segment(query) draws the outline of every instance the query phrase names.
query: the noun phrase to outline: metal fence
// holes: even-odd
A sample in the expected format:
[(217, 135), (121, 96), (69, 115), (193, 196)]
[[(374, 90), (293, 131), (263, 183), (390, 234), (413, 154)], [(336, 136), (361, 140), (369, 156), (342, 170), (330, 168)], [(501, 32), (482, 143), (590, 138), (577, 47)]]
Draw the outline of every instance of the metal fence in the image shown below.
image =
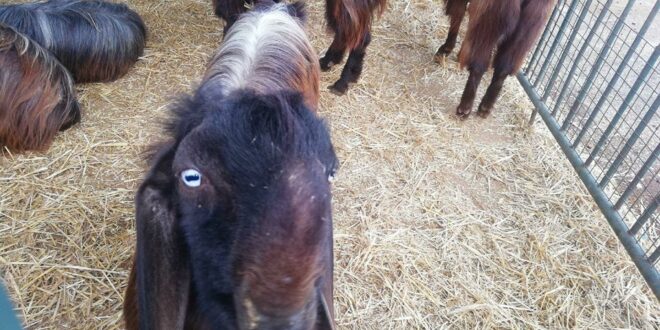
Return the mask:
[(658, 300), (660, 300), (660, 213), (657, 208), (660, 201), (660, 165), (658, 158), (660, 151), (660, 71), (658, 67), (660, 24), (656, 19), (660, 1), (612, 0), (559, 0), (536, 48), (517, 77), (536, 107), (531, 119), (538, 113), (549, 128), (625, 248), (649, 285)]

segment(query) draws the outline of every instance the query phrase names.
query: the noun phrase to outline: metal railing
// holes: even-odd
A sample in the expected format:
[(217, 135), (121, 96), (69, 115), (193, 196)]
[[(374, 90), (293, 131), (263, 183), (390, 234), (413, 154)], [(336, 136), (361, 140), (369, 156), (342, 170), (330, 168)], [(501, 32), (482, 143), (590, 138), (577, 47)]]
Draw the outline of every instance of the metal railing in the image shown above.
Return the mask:
[(621, 7), (620, 1), (606, 0), (559, 0), (552, 13), (549, 22), (527, 63), (517, 77), (535, 106), (530, 123), (539, 114), (559, 144), (655, 295), (660, 301), (660, 212), (657, 207), (660, 202), (660, 113), (660, 70), (657, 65), (660, 48), (656, 41), (649, 41), (649, 37), (657, 37), (660, 31), (657, 15), (660, 5), (660, 1), (648, 2), (630, 0)]

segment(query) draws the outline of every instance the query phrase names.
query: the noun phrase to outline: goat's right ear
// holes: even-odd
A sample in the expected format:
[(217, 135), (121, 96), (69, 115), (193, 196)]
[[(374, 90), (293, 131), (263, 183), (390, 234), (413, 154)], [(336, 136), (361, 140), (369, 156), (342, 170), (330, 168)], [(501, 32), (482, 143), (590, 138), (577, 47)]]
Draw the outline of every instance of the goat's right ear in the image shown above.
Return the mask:
[[(185, 321), (190, 287), (190, 274), (187, 255), (182, 235), (178, 226), (175, 208), (176, 184), (174, 176), (171, 172), (176, 146), (172, 143), (163, 147), (155, 155), (155, 160), (148, 175), (140, 187), (136, 196), (136, 213), (137, 247), (125, 304), (126, 325), (128, 329), (183, 329)], [(137, 303), (137, 320), (129, 320), (135, 311), (126, 310), (132, 306), (133, 310)]]

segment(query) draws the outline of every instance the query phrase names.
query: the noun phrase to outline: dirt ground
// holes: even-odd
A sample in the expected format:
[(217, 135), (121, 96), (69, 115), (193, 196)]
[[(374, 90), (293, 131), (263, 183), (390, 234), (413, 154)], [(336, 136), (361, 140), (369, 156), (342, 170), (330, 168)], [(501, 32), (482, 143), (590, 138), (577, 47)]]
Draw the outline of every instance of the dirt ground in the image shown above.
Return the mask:
[[(467, 75), (457, 69), (454, 54), (443, 67), (431, 60), (446, 33), (448, 22), (442, 14), (440, 1), (392, 1), (383, 17), (375, 26), (362, 80), (341, 98), (322, 89), (321, 114), (330, 124), (341, 167), (334, 185), (335, 261), (335, 304), (339, 329), (550, 328), (622, 328), (655, 329), (660, 328), (660, 306), (542, 123), (530, 128), (526, 124), (532, 106), (514, 78), (508, 80), (491, 119), (472, 118), (464, 122), (452, 116)], [(146, 169), (140, 154), (159, 138), (168, 105), (178, 93), (190, 91), (198, 82), (205, 64), (221, 39), (221, 24), (212, 14), (210, 0), (132, 0), (127, 2), (144, 17), (151, 33), (147, 52), (129, 75), (113, 83), (79, 86), (79, 97), (84, 110), (82, 124), (60, 135), (47, 153), (17, 155), (4, 151), (0, 158), (0, 273), (27, 329), (121, 329), (121, 309), (134, 243), (133, 195)], [(331, 41), (323, 26), (323, 3), (312, 2), (308, 29), (315, 48), (321, 53)], [(339, 76), (339, 68), (322, 75), (322, 87), (328, 86)]]

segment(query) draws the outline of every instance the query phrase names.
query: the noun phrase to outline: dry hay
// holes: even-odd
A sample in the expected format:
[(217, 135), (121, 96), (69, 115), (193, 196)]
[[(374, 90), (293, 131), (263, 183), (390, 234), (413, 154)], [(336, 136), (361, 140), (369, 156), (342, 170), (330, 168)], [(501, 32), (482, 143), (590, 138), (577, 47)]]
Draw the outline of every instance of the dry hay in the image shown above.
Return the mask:
[[(344, 98), (323, 91), (321, 113), (329, 120), (342, 168), (334, 187), (337, 321), (341, 329), (540, 328), (659, 328), (660, 307), (545, 128), (539, 123), (530, 131), (525, 124), (531, 105), (513, 78), (508, 81), (492, 118), (460, 121), (452, 116), (467, 75), (455, 68), (455, 54), (441, 67), (430, 60), (448, 29), (439, 1), (393, 1), (383, 19), (376, 24), (363, 78)], [(86, 85), (79, 88), (84, 115), (82, 124), (59, 136), (47, 154), (13, 155), (5, 151), (0, 160), (0, 272), (27, 328), (107, 329), (121, 327), (121, 308), (134, 241), (133, 194), (146, 168), (139, 154), (160, 135), (159, 125), (174, 94), (190, 90), (200, 77), (204, 64), (220, 40), (220, 22), (213, 17), (209, 0), (136, 0), (129, 3), (142, 14), (151, 31), (147, 53), (128, 76), (114, 83)], [(331, 41), (322, 28), (323, 3), (311, 2), (310, 28), (314, 45), (320, 52)], [(331, 84), (340, 72), (323, 73), (323, 86)]]

